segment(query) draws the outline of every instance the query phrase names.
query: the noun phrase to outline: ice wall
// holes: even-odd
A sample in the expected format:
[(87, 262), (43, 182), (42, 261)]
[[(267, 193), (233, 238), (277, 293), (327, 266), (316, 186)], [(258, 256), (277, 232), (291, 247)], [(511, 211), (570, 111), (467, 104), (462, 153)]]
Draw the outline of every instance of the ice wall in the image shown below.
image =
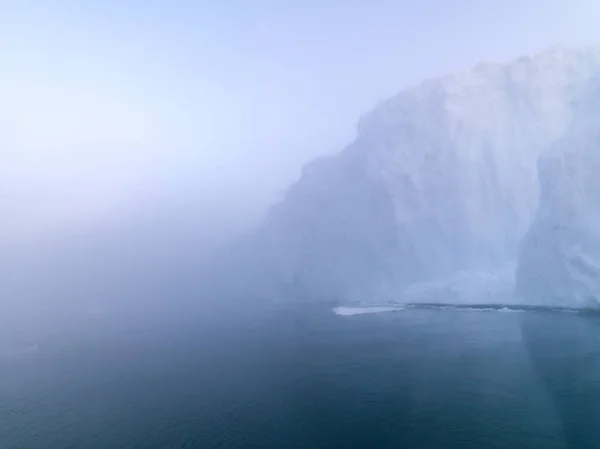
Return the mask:
[(571, 307), (600, 307), (600, 90), (595, 86), (582, 102), (569, 131), (550, 151), (539, 159), (539, 173), (541, 192), (539, 208), (531, 228), (523, 240), (517, 273), (517, 292), (522, 302)]
[(471, 70), (424, 82), (384, 102), (360, 120), (356, 140), (336, 156), (320, 159), (307, 165), (299, 181), (291, 187), (283, 202), (273, 207), (259, 234), (273, 273), (281, 283), (324, 297), (392, 299), (409, 284), (450, 277), (459, 272), (495, 270), (516, 260), (520, 241), (530, 225), (537, 206), (539, 193), (536, 163), (540, 154), (562, 137), (571, 122), (573, 111), (590, 79), (600, 72), (600, 50), (592, 48), (578, 50), (555, 48), (550, 51), (504, 64), (480, 64)]

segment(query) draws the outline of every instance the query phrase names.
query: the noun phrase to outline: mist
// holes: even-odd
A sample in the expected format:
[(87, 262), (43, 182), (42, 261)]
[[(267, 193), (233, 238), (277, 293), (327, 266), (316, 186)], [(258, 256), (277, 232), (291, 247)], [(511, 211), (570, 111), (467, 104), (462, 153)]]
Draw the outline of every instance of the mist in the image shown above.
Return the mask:
[(220, 447), (344, 448), (413, 447), (600, 447), (597, 341), (600, 337), (597, 309), (600, 305), (600, 222), (598, 130), (600, 59), (600, 7), (597, 0), (416, 1), (132, 0), (0, 0), (0, 448)]
[(2, 332), (11, 338), (41, 341), (53, 334), (71, 335), (94, 322), (106, 325), (134, 326), (150, 320), (166, 322), (184, 318), (185, 314), (208, 302), (208, 270), (217, 252), (237, 234), (255, 225), (261, 212), (258, 195), (250, 193), (242, 203), (228, 191), (216, 191), (205, 175), (208, 170), (191, 155), (164, 157), (144, 148), (120, 145), (116, 147), (92, 149), (88, 146), (56, 149), (41, 147), (14, 150), (5, 146), (5, 161), (2, 188), (4, 219), (2, 224), (1, 259)]
[[(509, 2), (491, 11), (473, 2), (466, 11), (427, 2), (418, 5), (381, 2), (371, 7), (308, 3), (285, 9), (267, 1), (255, 2), (251, 8), (231, 1), (216, 5), (179, 1), (167, 8), (156, 3), (87, 5), (66, 1), (52, 2), (5, 3), (1, 10), (0, 149), (0, 188), (3, 218), (0, 230), (2, 301), (8, 308), (3, 328), (60, 328), (62, 318), (98, 314), (116, 305), (137, 313), (153, 309), (159, 316), (174, 303), (201, 304), (208, 299), (206, 284), (219, 277), (229, 284), (243, 272), (218, 272), (217, 255), (238, 236), (253, 230), (264, 218), (270, 205), (281, 201), (290, 185), (300, 176), (302, 166), (314, 157), (336, 153), (354, 138), (357, 120), (382, 99), (417, 81), (487, 60), (509, 58), (558, 42), (578, 44), (599, 37), (595, 20), (600, 12), (594, 2), (544, 2), (545, 21), (537, 27), (538, 2)], [(470, 31), (460, 25), (467, 22), (475, 24)], [(429, 24), (421, 30), (413, 25), (417, 22)], [(505, 28), (510, 26), (512, 38), (506, 39)]]
[[(229, 286), (244, 275), (246, 259), (232, 252), (232, 245), (263, 222), (271, 205), (279, 203), (300, 175), (304, 164), (319, 156), (335, 154), (355, 138), (358, 119), (384, 99), (414, 83), (484, 61), (497, 61), (538, 50), (556, 42), (578, 44), (600, 38), (595, 22), (600, 12), (594, 2), (544, 2), (545, 20), (537, 26), (538, 2), (509, 2), (491, 11), (475, 2), (465, 9), (443, 6), (379, 3), (376, 7), (306, 4), (283, 8), (267, 1), (256, 2), (252, 8), (229, 1), (218, 6), (180, 1), (167, 8), (159, 4), (133, 3), (128, 8), (113, 2), (95, 7), (65, 0), (50, 5), (46, 2), (5, 3), (1, 11), (0, 146), (1, 150), (0, 183), (3, 218), (0, 230), (2, 301), (17, 315), (3, 314), (12, 327), (42, 328), (46, 322), (58, 328), (63, 315), (92, 314), (117, 305), (132, 310), (169, 310), (174, 302), (195, 306), (209, 300), (208, 287), (217, 278)], [(512, 28), (511, 39), (506, 39), (506, 27)]]

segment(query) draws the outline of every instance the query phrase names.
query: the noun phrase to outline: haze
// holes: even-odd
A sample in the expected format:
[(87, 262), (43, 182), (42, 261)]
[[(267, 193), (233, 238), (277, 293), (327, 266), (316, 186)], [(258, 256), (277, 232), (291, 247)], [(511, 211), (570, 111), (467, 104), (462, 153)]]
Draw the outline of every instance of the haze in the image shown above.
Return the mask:
[[(0, 122), (3, 273), (5, 290), (37, 280), (40, 301), (48, 300), (42, 278), (58, 283), (73, 266), (95, 266), (99, 246), (106, 254), (134, 239), (131, 250), (147, 261), (181, 260), (182, 252), (197, 254), (258, 222), (267, 206), (280, 199), (305, 162), (321, 154), (338, 151), (354, 137), (356, 120), (381, 100), (420, 80), (468, 67), (479, 62), (505, 60), (543, 49), (556, 43), (577, 45), (600, 41), (600, 8), (595, 1), (424, 2), (279, 2), (265, 1), (241, 2), (143, 1), (89, 3), (82, 1), (7, 1), (0, 4)], [(65, 255), (64, 248), (79, 254), (74, 260)], [(26, 296), (21, 293), (17, 302), (27, 304)]]
[(34, 228), (38, 232), (56, 223), (95, 221), (108, 214), (120, 213), (123, 202), (165, 191), (190, 199), (213, 214), (235, 213), (255, 221), (266, 205), (280, 198), (304, 162), (319, 154), (336, 151), (352, 138), (357, 119), (382, 99), (424, 78), (467, 67), (483, 60), (502, 60), (539, 50), (555, 43), (578, 44), (598, 41), (600, 8), (594, 1), (459, 2), (302, 2), (240, 1), (210, 2), (104, 2), (100, 5), (79, 1), (7, 1), (0, 6), (0, 93), (4, 107), (0, 115), (0, 140), (3, 150), (4, 227), (16, 234)]

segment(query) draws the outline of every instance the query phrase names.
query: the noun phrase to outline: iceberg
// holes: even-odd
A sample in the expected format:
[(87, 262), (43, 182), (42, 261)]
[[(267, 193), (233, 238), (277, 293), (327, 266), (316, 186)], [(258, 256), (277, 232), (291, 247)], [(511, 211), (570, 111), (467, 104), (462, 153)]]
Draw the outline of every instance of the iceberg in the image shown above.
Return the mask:
[[(337, 155), (321, 158), (306, 165), (299, 180), (288, 191), (283, 201), (272, 207), (265, 221), (255, 235), (255, 256), (267, 262), (263, 270), (280, 289), (302, 290), (302, 295), (361, 303), (367, 298), (378, 304), (399, 301), (404, 294), (438, 296), (444, 292), (442, 286), (464, 284), (461, 279), (474, 278), (486, 292), (496, 285), (502, 294), (515, 286), (495, 274), (518, 260), (521, 241), (537, 213), (540, 192), (537, 169), (537, 159), (567, 133), (579, 102), (589, 93), (588, 85), (600, 72), (600, 49), (594, 48), (572, 49), (559, 47), (505, 64), (479, 64), (473, 69), (424, 82), (383, 102), (358, 122), (356, 139)], [(584, 276), (596, 266), (587, 249), (571, 260), (580, 265), (579, 276)], [(458, 300), (471, 301), (472, 292), (460, 286)]]
[(523, 240), (518, 266), (516, 291), (522, 301), (532, 301), (537, 304), (571, 307), (596, 308), (600, 305), (600, 84), (593, 83), (585, 100), (581, 104), (569, 130), (563, 138), (539, 160), (539, 176), (541, 189), (540, 202), (533, 224)]
[(367, 314), (387, 312), (392, 312), (405, 310), (400, 307), (337, 307), (332, 310), (336, 315), (345, 316), (349, 316)]

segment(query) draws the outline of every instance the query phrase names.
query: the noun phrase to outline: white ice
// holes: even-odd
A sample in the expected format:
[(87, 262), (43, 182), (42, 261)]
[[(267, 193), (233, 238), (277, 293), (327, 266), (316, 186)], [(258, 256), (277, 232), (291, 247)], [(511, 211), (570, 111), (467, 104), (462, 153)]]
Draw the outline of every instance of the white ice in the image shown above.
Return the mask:
[(332, 310), (335, 314), (343, 316), (347, 316), (365, 314), (378, 313), (387, 312), (400, 311), (404, 309), (400, 307), (337, 307)]
[[(446, 286), (459, 301), (479, 301), (475, 289), (505, 289), (496, 273), (508, 264), (516, 264), (520, 242), (536, 214), (539, 196), (537, 158), (565, 134), (591, 80), (600, 74), (600, 50), (595, 48), (573, 49), (555, 48), (549, 51), (505, 64), (481, 64), (470, 70), (430, 81), (402, 92), (382, 103), (360, 120), (356, 140), (337, 155), (307, 164), (299, 181), (290, 188), (283, 202), (274, 206), (260, 232), (263, 255), (279, 283), (315, 297), (347, 299), (357, 303), (371, 297), (375, 304), (396, 301), (399, 295), (437, 296)], [(456, 277), (473, 280), (474, 287), (451, 285)]]
[(570, 307), (600, 307), (600, 83), (593, 83), (586, 98), (581, 104), (568, 133), (547, 153), (540, 159), (539, 170), (541, 189), (541, 201), (533, 225), (524, 239), (517, 274), (517, 292), (521, 298), (531, 299), (540, 304)]

